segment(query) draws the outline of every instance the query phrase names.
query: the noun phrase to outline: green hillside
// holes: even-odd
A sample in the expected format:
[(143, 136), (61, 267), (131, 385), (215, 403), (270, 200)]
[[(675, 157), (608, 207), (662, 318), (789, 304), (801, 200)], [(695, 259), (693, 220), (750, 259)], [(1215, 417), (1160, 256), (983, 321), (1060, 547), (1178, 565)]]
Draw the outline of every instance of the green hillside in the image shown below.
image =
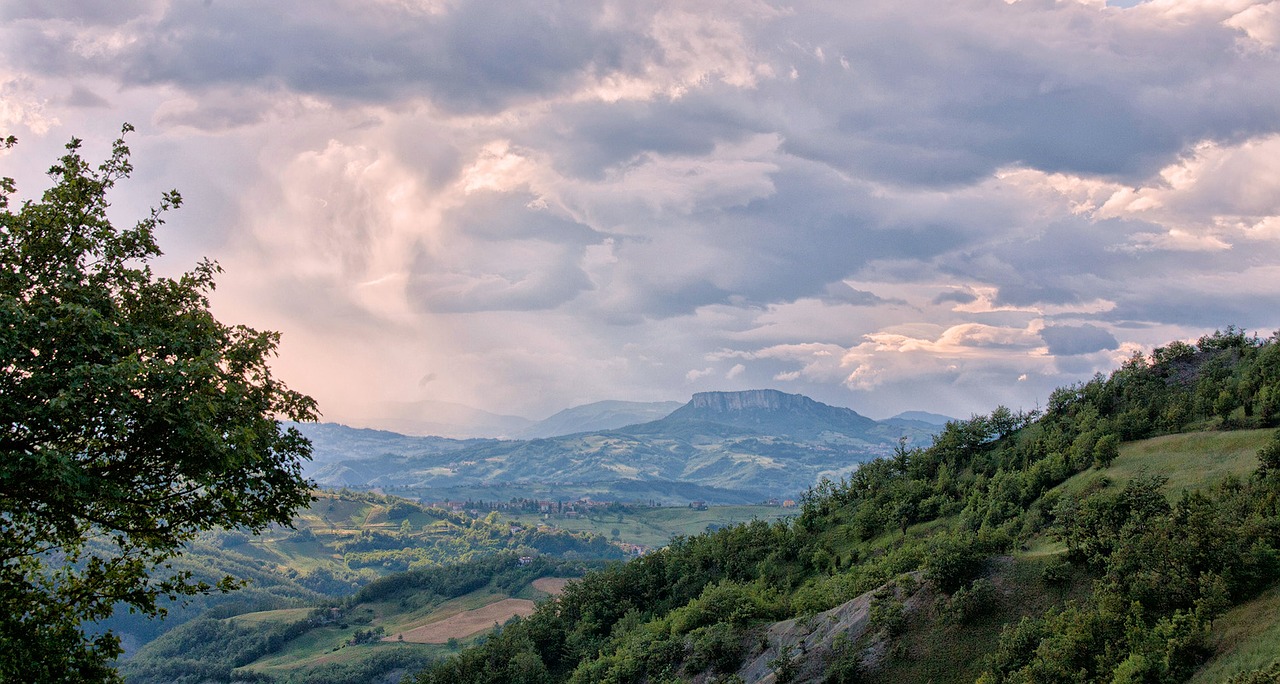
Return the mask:
[[(250, 612), (227, 617), (207, 614), (190, 621), (155, 640), (120, 668), (127, 681), (140, 684), (235, 681), (291, 682), (323, 684), (395, 679), (409, 668), (419, 668), (490, 631), (493, 621), (504, 622), (513, 613), (485, 609), (513, 603), (531, 608), (533, 599), (545, 599), (549, 594), (539, 589), (541, 578), (571, 578), (581, 576), (593, 563), (539, 558), (525, 563), (512, 553), (499, 553), (474, 561), (397, 574), (371, 582), (351, 596), (302, 607)], [(434, 628), (440, 637), (435, 643), (414, 636)], [(464, 622), (473, 612), (483, 615), (478, 621)]]
[(225, 617), (264, 611), (302, 609), (347, 596), (380, 577), (397, 572), (454, 564), (503, 552), (534, 556), (545, 554), (590, 559), (621, 559), (626, 555), (611, 539), (588, 528), (569, 530), (545, 525), (511, 526), (510, 521), (487, 515), (478, 517), (423, 506), (404, 499), (365, 492), (316, 492), (313, 505), (296, 516), (293, 528), (274, 528), (255, 536), (233, 531), (207, 534), (189, 545), (184, 555), (171, 561), (175, 570), (193, 572), (193, 579), (213, 585), (228, 576), (244, 586), (232, 592), (196, 596), (182, 603), (166, 603), (167, 615), (162, 621), (121, 610), (95, 627), (121, 636), (128, 658), (165, 633), (199, 617)]
[(1280, 577), (1280, 376), (1280, 336), (1263, 341), (1231, 328), (1189, 344), (1177, 343), (1131, 359), (1110, 375), (1056, 390), (1042, 412), (1018, 413), (1004, 409), (947, 425), (927, 448), (900, 448), (891, 456), (870, 461), (839, 482), (824, 482), (807, 493), (794, 520), (749, 523), (676, 540), (664, 550), (589, 574), (565, 594), (485, 640), (418, 673), (419, 684), (485, 682), (825, 681), (830, 682), (1149, 682), (1218, 681), (1270, 667), (1276, 653), (1275, 586)]

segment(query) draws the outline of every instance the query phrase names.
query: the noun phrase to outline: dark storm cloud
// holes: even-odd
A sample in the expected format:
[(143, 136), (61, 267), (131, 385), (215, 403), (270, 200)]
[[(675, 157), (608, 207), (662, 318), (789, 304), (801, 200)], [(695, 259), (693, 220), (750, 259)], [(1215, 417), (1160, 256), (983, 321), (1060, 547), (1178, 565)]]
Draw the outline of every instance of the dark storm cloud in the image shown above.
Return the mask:
[(1164, 287), (1136, 293), (1122, 299), (1119, 306), (1107, 316), (1123, 320), (1130, 319), (1153, 321), (1194, 329), (1210, 330), (1232, 324), (1245, 329), (1269, 331), (1277, 325), (1276, 311), (1280, 311), (1280, 294), (1257, 292), (1245, 294), (1235, 292), (1221, 292), (1208, 289), (1195, 278), (1183, 283), (1166, 283)]
[(581, 223), (554, 215), (530, 205), (533, 197), (522, 193), (477, 193), (470, 202), (446, 215), (445, 223), (464, 240), (472, 244), (468, 249), (439, 254), (420, 246), (412, 261), (407, 289), (410, 301), (424, 311), (458, 313), (489, 311), (524, 311), (553, 309), (593, 286), (579, 263), (583, 247), (601, 242), (602, 236)]
[[(587, 67), (608, 69), (622, 66), (623, 54), (638, 38), (598, 29), (594, 20), (601, 6), (594, 2), (482, 0), (460, 3), (441, 15), (408, 11), (400, 6), (355, 2), (172, 3), (153, 25), (144, 27), (148, 39), (98, 54), (79, 54), (66, 50), (66, 35), (35, 31), (24, 33), (18, 54), (26, 64), (45, 71), (69, 72), (81, 69), (116, 75), (127, 85), (169, 83), (193, 89), (233, 84), (360, 101), (378, 101), (422, 94), (442, 106), (462, 111), (493, 111), (523, 97), (561, 89)], [(39, 12), (26, 12), (27, 17), (44, 18)]]
[(683, 155), (697, 156), (709, 154), (717, 143), (738, 141), (764, 129), (749, 119), (749, 103), (743, 102), (741, 91), (722, 87), (710, 87), (677, 99), (663, 98), (608, 103), (593, 101), (569, 104), (561, 108), (555, 117), (530, 130), (521, 132), (517, 140), (554, 151), (554, 161), (561, 172), (576, 177), (598, 179), (606, 171), (629, 163), (644, 154)]
[(91, 90), (80, 86), (74, 86), (65, 101), (70, 106), (78, 108), (104, 108), (109, 106), (108, 101), (95, 93)]
[(1025, 164), (1043, 170), (1141, 179), (1171, 160), (1201, 139), (1230, 141), (1279, 129), (1280, 106), (1275, 95), (1280, 79), (1272, 53), (1239, 49), (1240, 30), (1209, 22), (1152, 21), (1150, 15), (1122, 14), (1070, 2), (958, 3), (868, 2), (843, 7), (814, 3), (764, 28), (764, 37), (823, 48), (824, 61), (796, 50), (787, 55), (796, 66), (796, 80), (781, 79), (762, 85), (762, 98), (791, 100), (793, 106), (777, 112), (777, 128), (786, 132), (788, 150), (857, 173), (900, 183), (946, 186), (974, 181), (1007, 164)]
[[(1275, 326), (1280, 257), (1275, 160), (1280, 148), (1280, 69), (1270, 23), (1252, 34), (1229, 21), (1248, 3), (1160, 2), (1124, 11), (1071, 0), (860, 0), (855, 3), (714, 0), (705, 3), (511, 0), (361, 0), (84, 3), (52, 0), (3, 3), (0, 30), (0, 114), (9, 126), (74, 135), (106, 118), (139, 123), (140, 149), (160, 150), (173, 184), (222, 193), (206, 223), (235, 225), (228, 262), (252, 265), (238, 305), (304, 327), (313, 368), (352, 358), (332, 342), (343, 335), (379, 352), (344, 370), (358, 382), (412, 380), (438, 370), (430, 390), (469, 398), (504, 391), (509, 405), (547, 414), (575, 400), (609, 398), (621, 386), (661, 399), (691, 389), (778, 382), (834, 401), (852, 392), (955, 415), (990, 410), (993, 401), (1029, 407), (1056, 385), (1093, 374), (1130, 349), (1230, 325)], [(345, 386), (328, 396), (354, 402)]]
[(119, 0), (99, 3), (80, 0), (10, 0), (0, 7), (0, 19), (8, 21), (29, 20), (53, 20), (68, 21), (92, 25), (117, 25), (143, 14), (156, 5), (155, 0)]
[(856, 289), (843, 282), (836, 282), (826, 286), (823, 299), (828, 302), (846, 304), (851, 304), (857, 306), (875, 306), (887, 304), (893, 304), (906, 305), (904, 300), (890, 300), (866, 291)]
[(964, 304), (968, 304), (977, 300), (976, 296), (969, 292), (956, 290), (940, 293), (930, 302), (935, 305), (949, 303)]
[(996, 103), (977, 107), (964, 118), (980, 121), (1001, 131), (993, 139), (978, 146), (990, 159), (1019, 163), (1048, 172), (1059, 172), (1144, 177), (1155, 171), (1168, 160), (1169, 154), (1181, 151), (1190, 140), (1166, 126), (1152, 127), (1150, 119), (1125, 102), (1125, 94), (1094, 86), (1068, 89), (1022, 97), (1007, 97)]
[(1093, 325), (1087, 324), (1078, 326), (1052, 325), (1047, 326), (1039, 333), (1048, 346), (1049, 352), (1056, 356), (1070, 356), (1088, 354), (1099, 351), (1118, 349), (1119, 343), (1109, 331)]
[[(791, 301), (802, 297), (826, 295), (828, 285), (858, 271), (872, 261), (883, 259), (929, 260), (954, 248), (964, 240), (958, 227), (940, 222), (898, 222), (882, 215), (888, 209), (882, 201), (862, 193), (821, 170), (803, 167), (785, 168), (772, 176), (776, 192), (750, 204), (696, 217), (709, 248), (723, 249), (732, 260), (718, 263), (718, 282), (730, 291), (756, 303)], [(719, 296), (720, 292), (693, 290)]]
[(406, 293), (409, 302), (424, 312), (439, 313), (469, 313), (491, 311), (536, 311), (552, 309), (569, 301), (592, 285), (585, 274), (576, 266), (573, 252), (560, 248), (540, 250), (537, 260), (494, 266), (483, 271), (459, 269), (423, 251), (419, 251), (412, 263)]
[(444, 223), (454, 230), (474, 239), (490, 242), (527, 239), (567, 245), (582, 246), (598, 243), (606, 237), (583, 223), (555, 215), (548, 211), (537, 208), (535, 196), (521, 192), (478, 192), (472, 194), (466, 204), (445, 214)]

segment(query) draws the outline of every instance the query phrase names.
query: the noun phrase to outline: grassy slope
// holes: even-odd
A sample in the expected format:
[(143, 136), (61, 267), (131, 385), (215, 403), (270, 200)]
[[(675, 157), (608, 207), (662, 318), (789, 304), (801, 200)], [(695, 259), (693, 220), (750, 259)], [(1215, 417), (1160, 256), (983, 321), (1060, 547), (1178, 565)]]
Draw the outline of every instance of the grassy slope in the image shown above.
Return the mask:
[[(1067, 600), (1087, 600), (1091, 579), (1077, 570), (1068, 584), (1050, 587), (1040, 578), (1044, 567), (1061, 560), (1066, 546), (1049, 538), (1040, 538), (991, 575), (1004, 594), (996, 610), (964, 626), (941, 624), (930, 606), (924, 606), (911, 619), (903, 641), (905, 651), (890, 659), (867, 679), (876, 684), (894, 682), (971, 683), (983, 670), (983, 657), (996, 647), (1002, 625), (1016, 623), (1022, 616), (1042, 614), (1050, 605), (1060, 605)], [(1184, 490), (1208, 486), (1228, 475), (1247, 476), (1257, 465), (1256, 453), (1274, 433), (1274, 429), (1227, 432), (1192, 433), (1164, 436), (1122, 445), (1120, 456), (1107, 469), (1082, 472), (1058, 487), (1061, 492), (1078, 492), (1102, 475), (1118, 486), (1140, 473), (1157, 474), (1169, 478), (1167, 489), (1172, 498)], [(1222, 681), (1233, 673), (1257, 669), (1280, 657), (1280, 586), (1230, 611), (1214, 624), (1214, 637), (1219, 650), (1191, 682), (1197, 684)], [(913, 525), (908, 534), (925, 533)], [(944, 525), (947, 521), (933, 521), (928, 525)]]
[(1260, 669), (1280, 658), (1280, 587), (1274, 587), (1256, 598), (1234, 608), (1218, 619), (1213, 626), (1214, 640), (1218, 653), (1190, 680), (1190, 684), (1209, 684), (1223, 681), (1235, 674)]
[(1075, 493), (1100, 476), (1106, 476), (1119, 485), (1142, 473), (1168, 477), (1167, 490), (1174, 496), (1187, 489), (1204, 488), (1229, 475), (1246, 476), (1258, 466), (1257, 453), (1275, 431), (1270, 429), (1225, 432), (1204, 432), (1167, 435), (1122, 445), (1119, 457), (1106, 469), (1085, 471), (1074, 476), (1059, 486), (1058, 491)]

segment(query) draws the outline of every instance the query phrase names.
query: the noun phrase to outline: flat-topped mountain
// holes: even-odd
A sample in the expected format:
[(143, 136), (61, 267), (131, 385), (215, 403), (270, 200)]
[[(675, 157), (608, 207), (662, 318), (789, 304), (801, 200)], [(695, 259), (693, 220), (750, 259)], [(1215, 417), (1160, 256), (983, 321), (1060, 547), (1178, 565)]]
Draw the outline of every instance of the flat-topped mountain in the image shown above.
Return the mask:
[(833, 408), (799, 394), (790, 394), (770, 389), (741, 391), (727, 392), (720, 391), (695, 393), (684, 409), (691, 413), (700, 412), (719, 414), (729, 414), (756, 411), (778, 412), (787, 411), (810, 411), (816, 408)]
[(825, 434), (840, 434), (849, 437), (866, 437), (878, 426), (877, 422), (861, 415), (850, 409), (831, 406), (802, 395), (785, 393), (775, 390), (764, 389), (733, 392), (706, 392), (695, 394), (689, 402), (659, 422), (700, 421), (724, 424), (776, 435), (807, 439), (819, 439)]

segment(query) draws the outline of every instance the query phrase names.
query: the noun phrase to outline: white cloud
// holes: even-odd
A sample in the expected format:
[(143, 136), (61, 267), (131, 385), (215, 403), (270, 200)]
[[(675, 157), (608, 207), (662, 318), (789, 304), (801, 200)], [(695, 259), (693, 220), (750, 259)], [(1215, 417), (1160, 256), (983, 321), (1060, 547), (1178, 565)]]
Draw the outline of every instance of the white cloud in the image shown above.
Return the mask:
[(46, 113), (46, 100), (40, 98), (34, 89), (30, 80), (22, 77), (7, 77), (0, 71), (0, 130), (4, 130), (8, 134), (20, 129), (26, 129), (38, 136), (42, 136), (59, 123), (57, 118)]

